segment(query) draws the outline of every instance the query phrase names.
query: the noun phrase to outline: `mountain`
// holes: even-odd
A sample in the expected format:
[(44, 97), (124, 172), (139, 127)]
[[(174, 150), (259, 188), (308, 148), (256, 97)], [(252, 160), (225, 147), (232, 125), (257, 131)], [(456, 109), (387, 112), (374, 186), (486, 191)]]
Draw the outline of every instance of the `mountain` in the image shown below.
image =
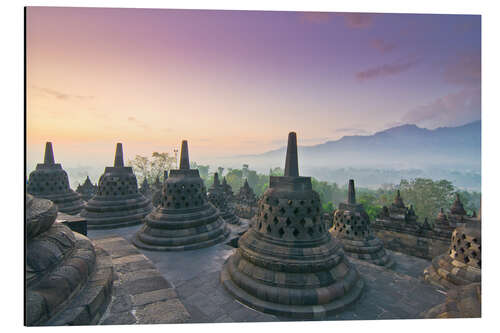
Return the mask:
[[(481, 121), (476, 121), (459, 127), (442, 127), (430, 130), (409, 124), (390, 128), (371, 135), (361, 136), (345, 136), (338, 140), (330, 141), (314, 146), (299, 146), (299, 163), (301, 170), (307, 174), (314, 175), (320, 169), (360, 168), (391, 169), (397, 170), (410, 169), (457, 170), (461, 172), (473, 171), (480, 174), (481, 162)], [(234, 156), (225, 160), (223, 165), (240, 168), (243, 163), (249, 164), (252, 169), (267, 171), (270, 167), (283, 166), (286, 148), (282, 148), (257, 155)], [(300, 132), (298, 138), (300, 144)]]

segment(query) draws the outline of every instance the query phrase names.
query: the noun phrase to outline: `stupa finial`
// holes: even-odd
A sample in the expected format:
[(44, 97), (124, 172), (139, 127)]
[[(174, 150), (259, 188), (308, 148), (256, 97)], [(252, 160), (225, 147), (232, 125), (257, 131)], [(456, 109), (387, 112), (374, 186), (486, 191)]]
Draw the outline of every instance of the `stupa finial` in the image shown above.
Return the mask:
[(46, 142), (45, 152), (44, 157), (44, 164), (51, 164), (49, 165), (55, 164), (54, 155), (53, 151), (52, 144), (51, 142)]
[(218, 176), (218, 172), (215, 172), (214, 175), (214, 180), (213, 184), (216, 186), (219, 186), (220, 184), (219, 178)]
[(299, 177), (298, 165), (297, 142), (296, 132), (290, 132), (288, 136), (288, 140), (286, 158), (284, 176), (291, 177)]
[(189, 156), (187, 139), (182, 141), (181, 150), (180, 161), (180, 165), (179, 169), (190, 169)]
[(350, 204), (356, 204), (356, 200), (354, 184), (354, 180), (352, 179), (349, 180), (348, 189), (348, 194), (347, 203)]
[(115, 168), (124, 167), (122, 143), (117, 143), (116, 148), (114, 166)]

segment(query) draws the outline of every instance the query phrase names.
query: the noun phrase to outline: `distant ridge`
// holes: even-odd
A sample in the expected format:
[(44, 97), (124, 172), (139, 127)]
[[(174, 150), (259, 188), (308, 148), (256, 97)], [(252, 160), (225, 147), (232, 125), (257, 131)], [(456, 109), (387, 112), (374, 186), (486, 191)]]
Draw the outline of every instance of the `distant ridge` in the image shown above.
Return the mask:
[[(369, 167), (400, 168), (451, 167), (480, 169), (481, 149), (481, 121), (480, 120), (456, 127), (442, 127), (431, 130), (419, 127), (413, 124), (407, 124), (390, 128), (370, 135), (363, 135), (345, 136), (340, 139), (310, 146), (299, 146), (299, 163), (301, 167), (308, 168)], [(230, 157), (225, 160), (236, 167), (240, 167), (240, 163), (247, 163), (259, 168), (265, 168), (280, 166), (285, 153), (285, 146), (278, 149), (255, 155), (246, 155)]]

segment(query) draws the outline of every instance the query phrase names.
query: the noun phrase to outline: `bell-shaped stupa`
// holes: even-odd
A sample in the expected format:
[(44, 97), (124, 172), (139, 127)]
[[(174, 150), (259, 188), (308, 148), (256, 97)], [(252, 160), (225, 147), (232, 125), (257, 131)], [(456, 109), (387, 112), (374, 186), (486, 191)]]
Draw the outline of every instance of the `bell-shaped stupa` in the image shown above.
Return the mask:
[(226, 223), (238, 225), (242, 223), (234, 213), (233, 209), (229, 205), (227, 201), (227, 196), (225, 193), (224, 189), (219, 180), (217, 171), (214, 174), (214, 181), (212, 185), (208, 190), (208, 199), (215, 207), (219, 209), (221, 217), (223, 218)]
[(70, 188), (68, 177), (66, 172), (59, 163), (55, 163), (53, 150), (51, 142), (47, 142), (45, 148), (44, 163), (37, 164), (36, 169), (30, 173), (27, 188), (27, 192), (37, 197), (51, 200), (58, 206), (58, 210), (64, 213), (72, 215), (78, 214), (82, 209), (84, 205), (81, 196)]
[(238, 217), (249, 219), (253, 218), (256, 214), (258, 210), (257, 205), (257, 199), (253, 190), (250, 186), (246, 178), (244, 184), (240, 189), (238, 193), (235, 197), (235, 213)]
[(449, 289), (458, 286), (481, 282), (481, 224), (479, 218), (478, 220), (469, 222), (456, 228), (452, 234), (450, 247), (448, 252), (434, 258), (431, 265), (424, 270), (424, 279), (431, 283)]
[(224, 241), (228, 235), (229, 231), (217, 208), (208, 201), (204, 183), (197, 169), (190, 169), (187, 140), (182, 141), (180, 167), (176, 170), (171, 170), (168, 178), (164, 184), (160, 203), (145, 219), (145, 223), (133, 238), (133, 242), (136, 246), (147, 250), (170, 251), (188, 250), (211, 246)]
[(25, 303), (26, 309), (25, 322), (27, 326), (66, 325), (86, 325), (95, 324), (105, 312), (111, 299), (113, 274), (111, 258), (107, 253), (97, 247), (86, 237), (78, 233), (74, 232), (62, 223), (55, 222), (58, 213), (57, 206), (50, 200), (37, 198), (27, 194), (26, 201), (25, 229), (26, 233), (25, 264)]
[(447, 292), (447, 296), (445, 302), (434, 307), (424, 313), (423, 312), (423, 317), (428, 319), (435, 318), (481, 318), (481, 283), (472, 283), (467, 285), (458, 287), (451, 289)]
[[(341, 241), (347, 254), (352, 257), (370, 262), (377, 265), (389, 267), (394, 263), (389, 254), (385, 251), (383, 242), (379, 238), (375, 236), (371, 229), (369, 216), (365, 211), (362, 204), (356, 203), (356, 198), (354, 184), (354, 180), (350, 179), (348, 187), (348, 195), (347, 202), (339, 204), (339, 208), (335, 211), (333, 221), (333, 226), (330, 230), (333, 236)], [(399, 205), (402, 200), (396, 200), (395, 205)]]
[(97, 192), (97, 185), (92, 184), (91, 180), (90, 179), (88, 175), (87, 177), (83, 184), (78, 186), (76, 190), (76, 192), (80, 194), (83, 200), (86, 201), (90, 200)]
[(225, 176), (224, 176), (221, 184), (223, 191), (226, 196), (226, 201), (228, 202), (232, 202), (234, 199), (234, 194), (231, 185), (228, 184)]
[(118, 143), (116, 147), (114, 167), (106, 167), (104, 173), (99, 180), (97, 194), (91, 199), (87, 203), (80, 215), (86, 218), (88, 229), (97, 229), (114, 228), (137, 224), (141, 223), (146, 215), (151, 212), (152, 208), (151, 201), (139, 192), (136, 178), (131, 167), (125, 167), (123, 160), (123, 151), (122, 144)]
[(152, 195), (152, 190), (147, 180), (147, 176), (146, 178), (145, 176), (139, 190), (146, 198), (151, 199)]
[(221, 280), (225, 288), (239, 301), (259, 311), (280, 316), (286, 316), (299, 319), (321, 319), (328, 315), (342, 310), (357, 299), (361, 294), (364, 284), (356, 269), (345, 256), (341, 243), (330, 235), (322, 220), (321, 203), (318, 193), (312, 190), (311, 177), (299, 177), (296, 134), (292, 131), (289, 135), (284, 176), (270, 176), (269, 187), (259, 201), (259, 211), (254, 224), (239, 240), (236, 252), (228, 258), (221, 273)]

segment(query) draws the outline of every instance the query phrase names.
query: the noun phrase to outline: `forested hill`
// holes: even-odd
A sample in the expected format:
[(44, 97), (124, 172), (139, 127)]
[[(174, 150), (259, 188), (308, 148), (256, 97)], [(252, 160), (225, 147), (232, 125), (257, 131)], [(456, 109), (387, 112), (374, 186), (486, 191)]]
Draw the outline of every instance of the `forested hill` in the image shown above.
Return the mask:
[[(366, 136), (345, 136), (338, 140), (312, 146), (299, 146), (300, 165), (306, 169), (315, 168), (343, 168), (347, 167), (362, 168), (393, 168), (398, 169), (440, 167), (461, 170), (480, 170), (481, 150), (481, 122), (477, 121), (458, 127), (443, 127), (431, 130), (412, 125), (404, 125), (395, 127)], [(249, 164), (260, 169), (281, 165), (285, 154), (285, 147), (257, 155), (234, 156), (226, 161), (235, 166), (240, 166), (240, 162)]]

